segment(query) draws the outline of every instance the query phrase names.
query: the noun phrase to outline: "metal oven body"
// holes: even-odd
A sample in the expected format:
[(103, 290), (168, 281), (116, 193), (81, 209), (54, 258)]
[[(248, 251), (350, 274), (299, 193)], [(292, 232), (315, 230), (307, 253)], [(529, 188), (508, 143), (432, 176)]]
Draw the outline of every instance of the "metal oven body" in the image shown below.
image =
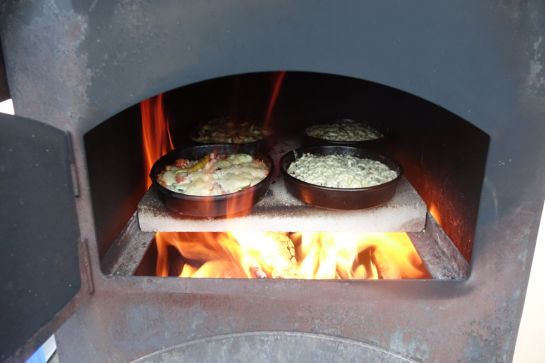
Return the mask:
[[(1, 358), (20, 359), (40, 340), (66, 321), (58, 333), (60, 359), (116, 362), (136, 359), (161, 351), (149, 360), (254, 358), (328, 360), (337, 354), (362, 359), (441, 361), (511, 360), (530, 268), (544, 193), (545, 79), (544, 6), (538, 1), (517, 3), (428, 1), (408, 4), (401, 1), (328, 3), (318, 1), (258, 3), (248, 1), (222, 2), (138, 1), (134, 2), (60, 1), (4, 3), (1, 35), (7, 74), (17, 113), (68, 133), (59, 143), (67, 143), (68, 152), (58, 151), (70, 166), (72, 208), (78, 219), (58, 221), (78, 226), (64, 237), (68, 243), (42, 241), (40, 248), (26, 258), (43, 258), (45, 248), (75, 262), (45, 278), (42, 288), (53, 278), (64, 283), (52, 287), (58, 306), (48, 309), (49, 319), (39, 317), (21, 331), (21, 338), (33, 338), (16, 352), (17, 342), (13, 341)], [(274, 70), (300, 70), (349, 76), (391, 86), (430, 101), (467, 120), (491, 136), (472, 253), (470, 276), (464, 281), (403, 281), (375, 282), (198, 280), (105, 276), (100, 268), (83, 136), (107, 118), (147, 97), (184, 85), (220, 76)], [(31, 261), (20, 275), (33, 278)], [(54, 315), (53, 320), (36, 333), (31, 334)], [(35, 313), (13, 309), (24, 316)], [(22, 301), (22, 295), (14, 295), (14, 301)]]

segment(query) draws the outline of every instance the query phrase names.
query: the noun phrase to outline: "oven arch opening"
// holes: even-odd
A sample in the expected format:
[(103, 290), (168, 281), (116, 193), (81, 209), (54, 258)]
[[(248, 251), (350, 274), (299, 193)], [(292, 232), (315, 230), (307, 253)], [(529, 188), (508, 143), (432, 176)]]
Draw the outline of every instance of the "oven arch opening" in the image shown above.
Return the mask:
[[(466, 261), (470, 261), (490, 136), (469, 122), (440, 107), (409, 93), (369, 81), (336, 75), (308, 72), (261, 72), (227, 76), (187, 85), (162, 93), (161, 102), (174, 147), (184, 145), (195, 126), (204, 121), (219, 117), (228, 117), (267, 123), (280, 135), (297, 135), (307, 125), (345, 118), (364, 120), (387, 135), (385, 151), (402, 164), (406, 177), (424, 201), (430, 214), (449, 238)], [(138, 103), (112, 117), (84, 135), (85, 140), (99, 252), (104, 273), (111, 273), (111, 260), (118, 256), (115, 247), (142, 197), (147, 185), (142, 149), (141, 109)]]

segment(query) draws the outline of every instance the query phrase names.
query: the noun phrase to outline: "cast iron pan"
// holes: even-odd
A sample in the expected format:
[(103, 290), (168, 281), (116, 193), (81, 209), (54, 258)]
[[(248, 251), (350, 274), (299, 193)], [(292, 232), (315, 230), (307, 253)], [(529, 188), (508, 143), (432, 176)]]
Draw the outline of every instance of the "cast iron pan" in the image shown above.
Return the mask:
[[(373, 150), (377, 149), (381, 147), (384, 141), (385, 135), (381, 132), (383, 136), (377, 139), (373, 139), (362, 141), (353, 141), (331, 140), (318, 138), (308, 135), (305, 128), (303, 132), (303, 137), (304, 145), (330, 145), (349, 146), (360, 147)], [(352, 121), (355, 123), (358, 121), (345, 118), (345, 121)], [(340, 120), (334, 120), (337, 121), (342, 121)], [(319, 125), (319, 123), (315, 125)]]
[[(280, 166), (284, 179), (286, 188), (291, 194), (305, 203), (314, 206), (332, 209), (341, 209), (346, 210), (367, 208), (381, 204), (389, 200), (394, 196), (398, 183), (401, 178), (403, 172), (401, 167), (396, 161), (383, 155), (365, 150), (361, 148), (348, 146), (323, 145), (321, 146), (313, 146), (303, 147), (287, 153), (280, 159)], [(297, 158), (305, 153), (317, 155), (326, 155), (337, 154), (350, 155), (362, 158), (367, 158), (380, 161), (399, 174), (396, 178), (386, 183), (371, 187), (357, 188), (335, 188), (320, 186), (302, 181), (288, 174), (287, 170), (290, 164)]]
[[(240, 146), (233, 144), (214, 144), (212, 145), (200, 145), (176, 149), (163, 156), (155, 162), (150, 173), (150, 178), (152, 179), (153, 187), (157, 192), (159, 197), (167, 208), (180, 214), (193, 217), (221, 217), (229, 215), (241, 215), (250, 212), (254, 204), (265, 194), (269, 187), (274, 170), (272, 159), (268, 155), (255, 152), (249, 152), (246, 150), (240, 150)], [(233, 193), (215, 196), (196, 196), (179, 193), (166, 189), (157, 182), (157, 176), (168, 164), (172, 164), (177, 159), (182, 158), (192, 160), (198, 160), (212, 152), (223, 154), (233, 154), (239, 152), (250, 153), (253, 157), (263, 161), (269, 167), (269, 173), (267, 177), (255, 185), (237, 192)]]
[[(237, 149), (241, 153), (245, 153), (252, 154), (256, 153), (261, 152), (268, 149), (271, 142), (271, 136), (265, 136), (264, 138), (251, 142), (236, 144), (237, 143), (222, 144), (225, 145), (231, 145)], [(186, 144), (190, 146), (204, 146), (212, 144), (203, 143), (196, 141), (192, 138)]]
[(199, 133), (199, 127), (196, 127), (190, 135), (187, 145), (200, 145), (219, 144), (238, 145), (240, 153), (241, 152), (252, 154), (261, 151), (266, 150), (272, 143), (272, 139), (271, 135), (263, 135), (263, 137), (254, 141), (241, 143), (213, 142), (201, 142), (197, 140)]

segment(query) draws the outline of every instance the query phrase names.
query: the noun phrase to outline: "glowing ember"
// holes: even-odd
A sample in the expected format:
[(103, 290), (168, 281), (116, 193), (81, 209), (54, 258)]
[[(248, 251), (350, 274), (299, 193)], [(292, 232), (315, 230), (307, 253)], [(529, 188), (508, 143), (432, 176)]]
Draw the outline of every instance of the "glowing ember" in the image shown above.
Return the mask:
[(156, 233), (156, 243), (158, 252), (156, 270), (158, 276), (202, 277), (215, 278), (277, 278), (300, 279), (417, 279), (430, 277), (412, 243), (406, 233), (357, 233), (343, 232), (289, 233), (269, 232), (259, 233), (249, 232), (187, 233)]
[(143, 150), (145, 165), (145, 179), (147, 182), (147, 187), (151, 186), (151, 181), (148, 176), (151, 169), (156, 160), (174, 148), (169, 130), (168, 123), (163, 110), (162, 94), (143, 101), (140, 103), (142, 122), (142, 132)]

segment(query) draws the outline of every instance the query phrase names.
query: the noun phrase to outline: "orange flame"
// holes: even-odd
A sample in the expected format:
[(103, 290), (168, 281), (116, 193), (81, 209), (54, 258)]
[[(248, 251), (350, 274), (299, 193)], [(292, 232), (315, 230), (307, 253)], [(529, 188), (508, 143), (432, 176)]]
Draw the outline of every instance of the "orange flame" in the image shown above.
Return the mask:
[(430, 215), (432, 215), (436, 222), (440, 225), (441, 225), (442, 221), (440, 213), (437, 207), (434, 202), (430, 202), (428, 210), (429, 210)]
[(270, 130), (270, 124), (274, 108), (282, 86), (286, 73), (286, 71), (282, 71), (275, 74), (271, 95), (265, 116), (263, 124), (265, 130)]
[[(412, 243), (406, 233), (362, 233), (340, 232), (291, 233), (269, 232), (260, 233), (248, 232), (194, 233), (161, 233), (156, 233), (156, 242), (158, 252), (156, 270), (158, 276), (178, 275), (182, 277), (235, 278), (277, 278), (300, 279), (414, 279), (430, 277)], [(180, 263), (169, 266), (169, 261), (173, 261), (176, 257)], [(174, 248), (177, 252), (175, 256), (171, 253)]]
[(174, 148), (169, 130), (168, 121), (165, 116), (163, 105), (163, 94), (159, 95), (143, 101), (140, 103), (142, 122), (142, 133), (143, 149), (145, 165), (145, 179), (147, 182), (147, 187), (151, 186), (151, 181), (148, 176), (155, 161)]

